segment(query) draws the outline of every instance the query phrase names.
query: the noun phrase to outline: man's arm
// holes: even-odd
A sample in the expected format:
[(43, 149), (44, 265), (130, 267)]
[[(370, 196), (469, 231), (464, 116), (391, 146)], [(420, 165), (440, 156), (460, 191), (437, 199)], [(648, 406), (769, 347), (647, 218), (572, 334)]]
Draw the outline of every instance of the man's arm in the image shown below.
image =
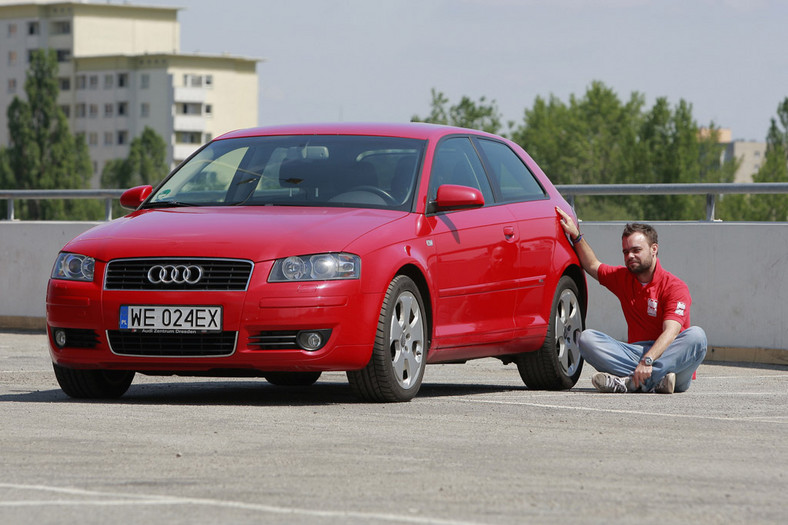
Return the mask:
[[(596, 280), (598, 280), (598, 270), (601, 263), (598, 259), (587, 241), (581, 235), (579, 229), (570, 216), (557, 206), (556, 211), (560, 218), (560, 223), (565, 232), (569, 235), (573, 243), (575, 251), (585, 271)], [(581, 239), (577, 240), (578, 236)]]
[(637, 387), (652, 375), (652, 366), (648, 366), (643, 363), (643, 359), (648, 356), (656, 361), (672, 343), (680, 332), (682, 325), (678, 321), (672, 320), (665, 320), (663, 323), (663, 331), (648, 351), (643, 355), (641, 360), (638, 364), (632, 377), (635, 385)]

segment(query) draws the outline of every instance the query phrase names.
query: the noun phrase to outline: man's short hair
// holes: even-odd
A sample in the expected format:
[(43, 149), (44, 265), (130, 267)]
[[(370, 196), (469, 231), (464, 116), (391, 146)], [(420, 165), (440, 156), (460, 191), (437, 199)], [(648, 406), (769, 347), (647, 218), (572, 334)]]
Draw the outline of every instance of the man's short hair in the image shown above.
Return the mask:
[(642, 233), (647, 238), (649, 245), (658, 244), (658, 235), (656, 230), (650, 225), (642, 223), (627, 223), (622, 234), (622, 239), (626, 238), (635, 233)]

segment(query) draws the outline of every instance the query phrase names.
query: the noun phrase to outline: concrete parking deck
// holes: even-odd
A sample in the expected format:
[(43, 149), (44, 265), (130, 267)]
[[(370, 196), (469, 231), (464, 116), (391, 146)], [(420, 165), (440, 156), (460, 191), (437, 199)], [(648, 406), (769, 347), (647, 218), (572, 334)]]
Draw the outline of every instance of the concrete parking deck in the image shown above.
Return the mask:
[(310, 388), (277, 388), (264, 381), (137, 377), (128, 394), (116, 402), (78, 402), (60, 392), (51, 369), (44, 335), (0, 333), (0, 460), (0, 522), (11, 524), (74, 523), (453, 523), (784, 523), (788, 514), (788, 367), (705, 363), (689, 392), (670, 396), (653, 394), (619, 395), (595, 393), (590, 384), (588, 366), (576, 388), (567, 392), (527, 391), (514, 368), (491, 359), (460, 365), (428, 366), (421, 394), (411, 403), (386, 405), (357, 403), (341, 373), (328, 373)]

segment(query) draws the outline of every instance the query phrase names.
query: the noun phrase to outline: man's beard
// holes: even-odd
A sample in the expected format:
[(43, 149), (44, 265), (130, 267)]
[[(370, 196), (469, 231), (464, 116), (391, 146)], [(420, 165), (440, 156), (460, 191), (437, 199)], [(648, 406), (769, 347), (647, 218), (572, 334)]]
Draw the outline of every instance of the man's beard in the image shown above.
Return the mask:
[(649, 271), (652, 265), (653, 259), (649, 258), (648, 260), (644, 260), (638, 263), (634, 266), (627, 265), (628, 270), (633, 274), (638, 275)]

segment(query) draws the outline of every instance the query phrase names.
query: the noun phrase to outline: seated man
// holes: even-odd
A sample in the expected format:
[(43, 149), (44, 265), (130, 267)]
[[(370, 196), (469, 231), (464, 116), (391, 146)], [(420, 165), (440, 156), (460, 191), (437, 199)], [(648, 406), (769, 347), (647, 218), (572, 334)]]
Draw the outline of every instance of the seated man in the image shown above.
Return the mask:
[(622, 244), (625, 266), (614, 267), (600, 262), (570, 216), (556, 207), (563, 229), (569, 236), (584, 270), (619, 298), (628, 326), (628, 343), (621, 342), (603, 333), (593, 330), (584, 330), (579, 341), (581, 356), (599, 372), (592, 377), (592, 383), (600, 392), (630, 392), (637, 391), (669, 393), (686, 391), (690, 386), (693, 374), (705, 357), (707, 346), (706, 333), (699, 327), (690, 325), (690, 313), (691, 299), (688, 288), (683, 281), (663, 269), (658, 259), (658, 233), (649, 225), (637, 223), (627, 224), (622, 235)]

